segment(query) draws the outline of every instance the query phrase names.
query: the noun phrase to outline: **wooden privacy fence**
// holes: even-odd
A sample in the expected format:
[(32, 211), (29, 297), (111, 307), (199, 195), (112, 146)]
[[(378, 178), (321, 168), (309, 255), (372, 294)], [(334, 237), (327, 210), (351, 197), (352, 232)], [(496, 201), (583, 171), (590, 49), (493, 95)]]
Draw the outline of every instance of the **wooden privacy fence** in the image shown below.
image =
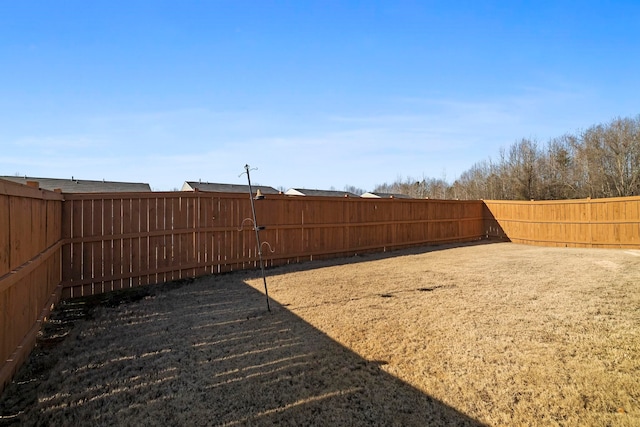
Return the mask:
[[(57, 194), (0, 180), (0, 356), (0, 391), (32, 349), (41, 324), (59, 298), (92, 295), (108, 291), (202, 275), (257, 267), (258, 261), (249, 195), (197, 192), (81, 194)], [(267, 227), (260, 233), (267, 266), (422, 245), (476, 240), (485, 237), (499, 237), (520, 243), (550, 246), (621, 248), (640, 248), (640, 197), (537, 202), (505, 201), (463, 201), (305, 197), (274, 195), (256, 202), (258, 225)]]
[[(202, 275), (256, 267), (258, 260), (249, 194), (193, 192), (158, 193), (66, 194), (63, 209), (63, 297), (71, 297), (91, 295), (108, 291)], [(482, 201), (444, 201), (438, 200), (301, 197), (270, 195), (266, 199), (255, 201), (258, 225), (267, 227), (261, 232), (262, 252), (267, 266), (321, 258), (353, 255), (357, 253), (389, 250), (419, 245), (476, 240), (484, 237)]]
[(507, 238), (513, 242), (534, 245), (570, 247), (616, 248), (640, 248), (640, 197), (624, 197), (626, 198), (588, 199), (553, 201), (485, 201), (487, 211), (485, 228), (490, 236)]
[(61, 229), (62, 195), (0, 180), (0, 391), (27, 357), (35, 344), (37, 334), (41, 324), (60, 297), (61, 289)]

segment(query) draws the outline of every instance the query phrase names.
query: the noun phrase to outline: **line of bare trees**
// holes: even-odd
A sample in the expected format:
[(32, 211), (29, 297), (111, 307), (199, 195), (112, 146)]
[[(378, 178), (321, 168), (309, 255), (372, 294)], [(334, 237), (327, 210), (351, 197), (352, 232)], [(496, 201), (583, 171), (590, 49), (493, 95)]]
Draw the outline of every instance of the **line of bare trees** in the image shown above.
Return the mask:
[(640, 115), (634, 118), (617, 118), (605, 124), (595, 125), (576, 135), (568, 134), (555, 138), (542, 145), (535, 140), (523, 138), (506, 149), (500, 150), (498, 161), (487, 160), (476, 163), (451, 184), (442, 179), (424, 178), (417, 180), (409, 178), (378, 186), (374, 191), (405, 194), (414, 197), (474, 199), (537, 200), (618, 197), (640, 195)]

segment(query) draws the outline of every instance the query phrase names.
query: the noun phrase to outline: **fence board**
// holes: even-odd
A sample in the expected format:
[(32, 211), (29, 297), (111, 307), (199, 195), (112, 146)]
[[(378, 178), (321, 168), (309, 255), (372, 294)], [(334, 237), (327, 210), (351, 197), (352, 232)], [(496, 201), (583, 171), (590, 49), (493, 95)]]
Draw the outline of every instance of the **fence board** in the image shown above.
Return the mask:
[[(196, 233), (196, 240), (198, 259), (197, 258), (198, 263), (201, 267), (195, 271), (195, 275), (203, 275), (209, 272), (208, 268), (211, 254), (210, 240), (210, 231), (205, 231), (202, 233)], [(199, 198), (197, 208), (197, 216), (196, 220), (198, 227), (203, 228), (208, 230), (211, 225), (211, 199), (207, 198)]]
[(36, 336), (42, 322), (58, 299), (61, 280), (61, 224), (62, 195), (0, 180), (0, 392), (24, 361), (35, 344)]
[[(82, 279), (94, 278), (93, 271), (95, 263), (100, 261), (96, 260), (97, 256), (93, 251), (94, 246), (97, 242), (82, 242)], [(81, 232), (83, 237), (93, 237), (93, 206), (94, 200), (81, 200), (82, 218), (82, 230)], [(91, 283), (83, 293), (85, 295), (90, 295), (94, 294), (93, 283)], [(94, 293), (98, 293), (96, 289)]]
[[(150, 256), (149, 249), (149, 237), (148, 235), (144, 236), (149, 231), (149, 199), (139, 199), (139, 231), (142, 233), (144, 237), (139, 237), (138, 260), (138, 265), (139, 271), (146, 272), (144, 271), (149, 271), (149, 260)], [(149, 279), (149, 275), (141, 275), (139, 279), (139, 285), (145, 285), (150, 283)]]
[[(141, 268), (141, 242), (142, 236), (139, 236), (131, 238), (130, 243), (131, 252), (130, 259), (130, 270), (131, 276), (130, 287), (133, 287), (141, 285), (141, 276), (144, 276), (143, 271)], [(129, 207), (131, 211), (131, 226), (130, 233), (140, 233), (142, 220), (141, 217), (141, 199), (134, 199), (136, 198), (130, 200)]]
[(101, 202), (102, 213), (101, 217), (102, 221), (103, 236), (105, 237), (102, 243), (103, 263), (102, 273), (104, 278), (100, 281), (105, 292), (113, 291), (113, 284), (110, 280), (106, 279), (113, 276), (115, 267), (114, 256), (114, 241), (106, 237), (114, 235), (114, 224), (113, 199), (102, 199)]
[(123, 279), (120, 284), (121, 288), (128, 288), (132, 287), (132, 281), (135, 276), (131, 275), (132, 269), (132, 249), (133, 239), (131, 235), (134, 229), (134, 223), (135, 219), (132, 210), (132, 199), (129, 197), (123, 197), (121, 200), (122, 220), (121, 229), (122, 227), (121, 244), (121, 258)]
[(159, 237), (151, 234), (159, 230), (158, 221), (158, 207), (160, 200), (156, 199), (149, 199), (147, 203), (148, 211), (148, 232), (150, 233), (148, 240), (148, 259), (147, 263), (149, 271), (155, 273), (149, 274), (149, 283), (155, 283), (159, 282), (156, 271), (158, 267), (158, 260), (160, 252), (161, 240)]
[(25, 236), (30, 236), (31, 232), (31, 215), (32, 203), (31, 199), (12, 197), (10, 199), (10, 216), (11, 220), (10, 235), (10, 250), (11, 254), (10, 261), (10, 270), (15, 269), (29, 260), (30, 254), (37, 253), (38, 247), (32, 246), (33, 242), (29, 239), (25, 239)]
[(124, 220), (123, 215), (123, 205), (122, 200), (118, 198), (115, 198), (111, 201), (113, 205), (112, 209), (113, 215), (113, 255), (112, 257), (114, 261), (113, 272), (113, 277), (110, 281), (113, 290), (118, 290), (123, 288), (122, 276), (123, 270), (123, 240), (120, 236), (124, 233), (122, 226)]
[(10, 196), (2, 194), (0, 194), (0, 277), (11, 271), (11, 247), (10, 232), (11, 228), (10, 217)]

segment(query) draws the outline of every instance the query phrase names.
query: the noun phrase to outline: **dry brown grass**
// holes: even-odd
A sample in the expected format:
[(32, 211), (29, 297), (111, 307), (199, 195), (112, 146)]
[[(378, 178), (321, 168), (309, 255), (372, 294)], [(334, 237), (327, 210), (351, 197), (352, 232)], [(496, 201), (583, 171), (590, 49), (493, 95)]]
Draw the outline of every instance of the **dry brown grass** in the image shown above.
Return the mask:
[(47, 348), (45, 340), (0, 401), (4, 423), (67, 425), (96, 424), (265, 425), (269, 424), (398, 425), (640, 425), (640, 251), (544, 248), (502, 243), (433, 248), (276, 268), (267, 272), (273, 312), (266, 314), (262, 279), (254, 273), (239, 273), (203, 278), (184, 286), (167, 285), (140, 290), (139, 301), (126, 304), (100, 304), (90, 310), (86, 301), (68, 305), (60, 323), (68, 324), (74, 308), (81, 313), (66, 339)]

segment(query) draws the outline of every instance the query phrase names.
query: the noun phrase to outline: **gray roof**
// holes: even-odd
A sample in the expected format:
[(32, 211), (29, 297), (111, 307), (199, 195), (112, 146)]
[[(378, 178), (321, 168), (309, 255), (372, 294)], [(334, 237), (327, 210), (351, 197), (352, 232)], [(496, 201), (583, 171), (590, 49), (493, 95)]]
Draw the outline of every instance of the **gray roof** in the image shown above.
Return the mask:
[(26, 185), (28, 181), (33, 181), (38, 182), (39, 188), (52, 191), (59, 189), (64, 193), (94, 193), (117, 192), (150, 192), (151, 190), (149, 183), (139, 183), (121, 182), (82, 180), (73, 178), (69, 179), (48, 178), (21, 176), (2, 176), (0, 178), (17, 183)]
[(344, 196), (353, 197), (359, 197), (357, 194), (346, 191), (327, 190), (307, 189), (295, 188), (291, 188), (284, 193), (288, 195), (307, 196), (335, 197), (346, 197)]
[(363, 193), (361, 197), (366, 198), (397, 198), (410, 199), (411, 197), (407, 195), (398, 193), (392, 193), (372, 192)]
[[(249, 185), (214, 183), (195, 181), (186, 181), (183, 185), (181, 190), (184, 191), (195, 191), (193, 190), (212, 192), (237, 193), (249, 193)], [(259, 189), (262, 194), (278, 194), (282, 193), (274, 188), (268, 186), (252, 185), (252, 188), (254, 193)]]

